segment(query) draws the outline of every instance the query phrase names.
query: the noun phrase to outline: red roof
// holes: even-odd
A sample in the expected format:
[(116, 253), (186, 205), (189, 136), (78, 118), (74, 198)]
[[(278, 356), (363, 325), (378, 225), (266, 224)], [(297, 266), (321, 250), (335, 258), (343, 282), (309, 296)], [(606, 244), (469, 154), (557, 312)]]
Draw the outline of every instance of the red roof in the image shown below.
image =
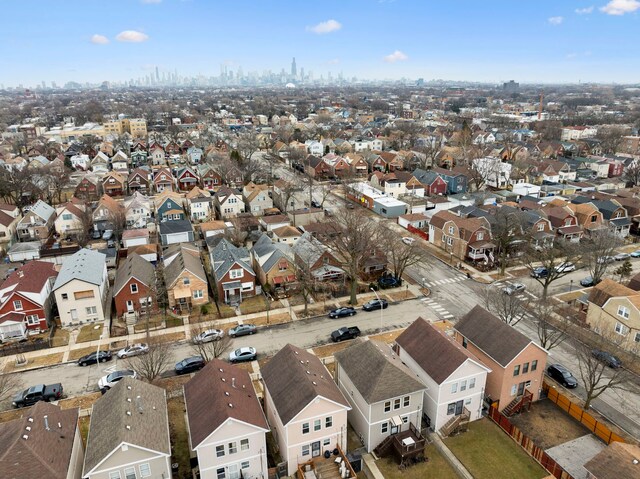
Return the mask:
[(10, 321), (21, 323), (24, 321), (24, 316), (26, 316), (22, 313), (14, 312), (10, 312), (0, 317), (0, 324)]
[(12, 291), (21, 292), (27, 292), (36, 293), (40, 292), (50, 277), (57, 277), (58, 273), (55, 269), (53, 263), (42, 261), (30, 261), (9, 276), (5, 282), (0, 285), (0, 289), (4, 289), (10, 286), (17, 285)]

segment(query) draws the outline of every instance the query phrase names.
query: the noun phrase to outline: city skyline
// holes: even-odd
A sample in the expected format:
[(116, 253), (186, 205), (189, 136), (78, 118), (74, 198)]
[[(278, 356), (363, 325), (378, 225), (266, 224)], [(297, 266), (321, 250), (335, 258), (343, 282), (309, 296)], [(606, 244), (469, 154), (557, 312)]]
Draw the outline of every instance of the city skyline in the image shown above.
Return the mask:
[(11, 21), (0, 33), (5, 65), (0, 83), (6, 86), (77, 83), (125, 82), (150, 76), (160, 85), (162, 77), (219, 78), (222, 72), (242, 72), (243, 77), (273, 75), (318, 80), (329, 75), (364, 80), (433, 79), (495, 83), (514, 79), (521, 83), (638, 83), (640, 75), (634, 48), (640, 38), (640, 1), (634, 0), (565, 1), (560, 5), (549, 0), (529, 4), (498, 0), (485, 3), (462, 0), (455, 5), (409, 0), (358, 0), (345, 4), (331, 0), (316, 4), (299, 4), (289, 0), (273, 4), (256, 0), (211, 2), (196, 0), (119, 0), (109, 9), (95, 2), (95, 8), (87, 8), (85, 1), (69, 0), (60, 5), (47, 1), (26, 0), (8, 3), (3, 7)]

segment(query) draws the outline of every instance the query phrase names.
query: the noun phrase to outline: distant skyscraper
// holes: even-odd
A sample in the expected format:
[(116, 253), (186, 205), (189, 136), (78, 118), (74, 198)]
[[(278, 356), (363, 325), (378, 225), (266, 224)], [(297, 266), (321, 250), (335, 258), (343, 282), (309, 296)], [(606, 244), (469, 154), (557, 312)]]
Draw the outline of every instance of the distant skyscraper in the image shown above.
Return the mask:
[(155, 72), (156, 82), (159, 82), (160, 79), (159, 74), (159, 69), (157, 65), (155, 68)]
[(511, 80), (508, 82), (503, 83), (503, 90), (507, 92), (513, 93), (518, 91), (519, 87), (519, 83), (518, 83), (513, 80)]
[(291, 65), (291, 76), (294, 78), (298, 77), (297, 76), (297, 69), (295, 57), (294, 56)]

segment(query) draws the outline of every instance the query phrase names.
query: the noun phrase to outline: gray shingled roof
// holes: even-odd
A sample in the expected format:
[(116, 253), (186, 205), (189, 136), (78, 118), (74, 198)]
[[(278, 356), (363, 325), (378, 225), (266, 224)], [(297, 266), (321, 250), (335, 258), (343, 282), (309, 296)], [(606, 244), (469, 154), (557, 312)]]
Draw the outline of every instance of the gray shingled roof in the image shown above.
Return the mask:
[(282, 257), (292, 262), (292, 253), (291, 246), (284, 243), (273, 243), (271, 239), (266, 234), (262, 234), (253, 246), (252, 251), (259, 264), (261, 265), (263, 271), (268, 272)]
[(171, 451), (169, 437), (166, 394), (164, 389), (132, 378), (126, 377), (120, 381), (94, 404), (91, 416), (90, 428), (85, 455), (84, 474), (87, 474), (123, 443), (170, 455)]
[(160, 223), (160, 234), (164, 235), (176, 233), (180, 233), (193, 231), (192, 225), (189, 220), (174, 220), (170, 221), (167, 221)]
[(292, 249), (295, 255), (302, 259), (303, 262), (310, 265), (314, 264), (318, 259), (328, 248), (322, 244), (309, 233), (305, 232), (294, 245)]
[(235, 263), (236, 263), (245, 269), (253, 275), (255, 274), (250, 264), (250, 256), (248, 251), (245, 247), (239, 248), (237, 247), (227, 240), (223, 238), (215, 247), (211, 252), (212, 263), (215, 277), (219, 279), (223, 277)]
[(416, 377), (415, 373), (411, 372), (399, 359), (387, 344), (373, 340), (356, 342), (349, 347), (335, 354), (336, 360), (368, 404), (376, 403), (390, 398), (413, 393), (427, 388)]
[(207, 279), (200, 258), (181, 250), (176, 257), (165, 269), (164, 273), (165, 279), (165, 283), (168, 288), (172, 287), (181, 274), (186, 270), (192, 273), (206, 283)]
[(137, 254), (133, 253), (128, 256), (125, 261), (121, 263), (116, 273), (113, 290), (114, 297), (126, 284), (133, 276), (142, 283), (148, 286), (154, 284), (154, 266)]
[(84, 248), (64, 260), (62, 267), (54, 285), (54, 291), (75, 279), (97, 285), (103, 284), (104, 276), (104, 270), (106, 261), (106, 257), (104, 254)]

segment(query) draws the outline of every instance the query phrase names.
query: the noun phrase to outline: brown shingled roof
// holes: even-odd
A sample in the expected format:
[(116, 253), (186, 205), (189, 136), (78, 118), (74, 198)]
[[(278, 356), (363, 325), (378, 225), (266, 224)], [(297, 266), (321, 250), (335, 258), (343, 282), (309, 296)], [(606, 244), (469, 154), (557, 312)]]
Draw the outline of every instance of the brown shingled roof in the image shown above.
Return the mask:
[(640, 477), (640, 446), (629, 444), (614, 441), (606, 448), (599, 453), (583, 466), (596, 479), (617, 479), (636, 478)]
[(602, 307), (611, 297), (626, 297), (639, 295), (638, 292), (628, 287), (614, 281), (608, 278), (606, 278), (591, 289), (588, 300), (598, 306)]

